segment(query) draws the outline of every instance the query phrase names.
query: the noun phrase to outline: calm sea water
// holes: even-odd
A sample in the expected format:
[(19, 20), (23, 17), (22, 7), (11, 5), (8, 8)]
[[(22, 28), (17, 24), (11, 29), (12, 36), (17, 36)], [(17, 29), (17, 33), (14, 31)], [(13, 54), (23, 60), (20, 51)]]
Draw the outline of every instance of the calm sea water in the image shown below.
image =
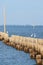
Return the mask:
[[(0, 42), (0, 65), (35, 65), (36, 63), (34, 59), (30, 59), (30, 58), (29, 54), (22, 52), (24, 51), (19, 51), (11, 47), (4, 44), (5, 43)], [(28, 36), (30, 37), (32, 33), (35, 33), (37, 38), (43, 38), (43, 26), (35, 26), (34, 31), (32, 26), (7, 26), (7, 30), (10, 37), (12, 34), (20, 35), (29, 37)], [(3, 31), (3, 26), (0, 26), (0, 31)]]

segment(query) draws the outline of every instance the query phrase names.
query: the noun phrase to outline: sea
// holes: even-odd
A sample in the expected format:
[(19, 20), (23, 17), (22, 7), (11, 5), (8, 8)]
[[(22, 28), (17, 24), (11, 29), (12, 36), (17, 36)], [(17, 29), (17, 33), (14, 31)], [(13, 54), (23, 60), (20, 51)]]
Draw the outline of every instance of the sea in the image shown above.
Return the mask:
[[(31, 59), (29, 53), (25, 53), (24, 51), (19, 51), (12, 47), (5, 45), (1, 40), (0, 42), (0, 65), (37, 65), (36, 62), (36, 60), (35, 59)], [(6, 28), (7, 33), (8, 31), (9, 36), (14, 35), (18, 35), (28, 37), (34, 37), (34, 35), (32, 36), (30, 35), (35, 34), (35, 37), (38, 38), (43, 38), (43, 26), (34, 26), (34, 29), (33, 26), (29, 25), (7, 25)], [(0, 26), (0, 31), (4, 32), (2, 31), (4, 31), (4, 26)]]

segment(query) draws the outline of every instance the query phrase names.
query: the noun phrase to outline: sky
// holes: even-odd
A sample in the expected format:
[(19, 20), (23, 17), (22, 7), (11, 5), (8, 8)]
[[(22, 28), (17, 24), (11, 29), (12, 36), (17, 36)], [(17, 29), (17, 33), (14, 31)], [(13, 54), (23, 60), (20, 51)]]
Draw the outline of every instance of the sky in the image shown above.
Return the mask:
[(5, 7), (6, 17), (6, 25), (43, 25), (43, 0), (0, 0), (0, 25), (3, 25), (4, 24), (4, 20), (3, 11)]

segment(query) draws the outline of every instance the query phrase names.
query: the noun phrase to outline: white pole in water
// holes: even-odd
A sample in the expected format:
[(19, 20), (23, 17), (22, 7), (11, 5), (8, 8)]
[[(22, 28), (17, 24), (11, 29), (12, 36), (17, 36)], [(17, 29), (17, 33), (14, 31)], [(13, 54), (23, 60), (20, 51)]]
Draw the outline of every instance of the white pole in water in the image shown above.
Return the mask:
[(6, 33), (6, 19), (5, 8), (4, 9), (4, 13), (3, 11), (4, 17), (4, 33)]

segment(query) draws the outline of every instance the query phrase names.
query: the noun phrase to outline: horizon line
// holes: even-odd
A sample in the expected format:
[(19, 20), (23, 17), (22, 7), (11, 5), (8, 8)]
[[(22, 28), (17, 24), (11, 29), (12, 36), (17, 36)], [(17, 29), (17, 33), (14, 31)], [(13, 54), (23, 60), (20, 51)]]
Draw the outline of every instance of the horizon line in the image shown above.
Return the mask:
[[(29, 25), (31, 24), (27, 25), (28, 24), (24, 25), (20, 25), (12, 24), (14, 25), (10, 24), (5, 25), (7, 26), (11, 25), (12, 26), (43, 26), (43, 25), (38, 24), (40, 25)], [(5, 26), (3, 24), (1, 25), (0, 26)]]

